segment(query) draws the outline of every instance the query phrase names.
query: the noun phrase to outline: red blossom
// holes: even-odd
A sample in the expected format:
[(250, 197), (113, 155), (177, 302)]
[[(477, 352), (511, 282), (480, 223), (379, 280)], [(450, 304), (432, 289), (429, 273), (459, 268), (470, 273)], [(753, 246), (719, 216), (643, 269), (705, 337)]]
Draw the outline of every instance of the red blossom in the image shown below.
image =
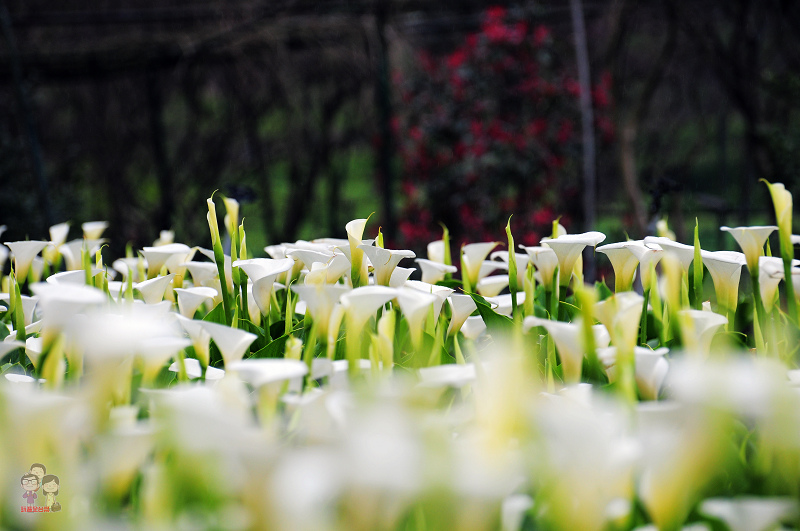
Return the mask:
[(448, 56), (447, 60), (447, 64), (449, 68), (454, 69), (458, 68), (463, 65), (467, 57), (467, 52), (463, 49), (458, 49)]
[(506, 16), (507, 12), (507, 8), (500, 6), (492, 6), (486, 9), (485, 18), (489, 21), (496, 21), (502, 19)]
[(572, 136), (573, 130), (573, 123), (567, 120), (563, 120), (560, 125), (559, 129), (556, 135), (556, 140), (559, 144), (563, 144), (570, 140)]
[(550, 29), (543, 25), (539, 25), (534, 29), (533, 36), (534, 45), (539, 46), (543, 45), (550, 37)]

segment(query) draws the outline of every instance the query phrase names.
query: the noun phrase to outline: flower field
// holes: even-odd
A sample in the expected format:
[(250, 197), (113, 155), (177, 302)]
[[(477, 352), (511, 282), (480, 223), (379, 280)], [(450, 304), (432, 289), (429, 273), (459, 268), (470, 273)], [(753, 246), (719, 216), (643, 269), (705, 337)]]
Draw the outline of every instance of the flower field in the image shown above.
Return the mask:
[[(82, 224), (83, 237), (68, 242), (69, 224), (52, 226), (48, 240), (6, 242), (0, 299), (0, 526), (13, 529), (525, 530), (758, 530), (800, 528), (800, 375), (798, 371), (800, 270), (794, 261), (791, 194), (780, 184), (768, 184), (775, 208), (776, 226), (723, 228), (742, 252), (703, 250), (696, 228), (693, 245), (675, 242), (665, 231), (640, 241), (606, 242), (603, 233), (566, 234), (560, 224), (536, 246), (515, 245), (509, 221), (504, 242), (476, 242), (451, 250), (448, 231), (427, 246), (427, 256), (384, 247), (383, 235), (364, 218), (347, 223), (347, 239), (326, 238), (267, 246), (263, 251), (250, 249), (235, 200), (224, 198), (225, 215), (220, 225), (213, 195), (207, 200), (211, 248), (189, 247), (165, 231), (155, 243), (106, 264), (102, 253), (104, 222)], [(582, 253), (588, 248), (614, 267), (614, 285), (584, 283)]]

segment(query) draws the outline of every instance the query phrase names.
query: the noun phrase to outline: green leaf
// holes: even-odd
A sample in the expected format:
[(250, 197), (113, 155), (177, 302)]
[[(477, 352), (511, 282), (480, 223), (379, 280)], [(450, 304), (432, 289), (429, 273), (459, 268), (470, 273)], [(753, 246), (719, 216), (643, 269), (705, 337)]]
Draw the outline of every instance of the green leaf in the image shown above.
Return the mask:
[(254, 353), (251, 357), (254, 358), (280, 358), (284, 356), (286, 342), (290, 335), (282, 335), (263, 348)]
[(595, 288), (597, 292), (598, 296), (598, 302), (605, 300), (610, 297), (613, 296), (613, 292), (611, 290), (606, 284), (604, 280), (600, 281), (595, 281)]
[(509, 317), (499, 314), (492, 310), (490, 304), (480, 295), (473, 293), (469, 293), (476, 304), (478, 311), (487, 327), (490, 334), (494, 333), (509, 334), (513, 332), (514, 323)]
[(436, 283), (436, 285), (446, 287), (452, 289), (457, 289), (462, 287), (462, 282), (457, 279), (446, 279)]
[(204, 321), (211, 322), (219, 324), (228, 325), (226, 316), (224, 306), (223, 304), (217, 304), (203, 319)]

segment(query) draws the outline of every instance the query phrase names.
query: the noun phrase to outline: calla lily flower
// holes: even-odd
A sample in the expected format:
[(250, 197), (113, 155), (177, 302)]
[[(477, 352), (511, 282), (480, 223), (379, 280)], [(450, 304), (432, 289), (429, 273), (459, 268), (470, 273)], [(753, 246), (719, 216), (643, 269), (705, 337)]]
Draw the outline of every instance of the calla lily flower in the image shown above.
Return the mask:
[(351, 288), (338, 284), (319, 284), (317, 285), (294, 285), (290, 288), (299, 295), (301, 301), (305, 302), (317, 328), (319, 337), (328, 339), (331, 316), (334, 307), (343, 295), (351, 291)]
[[(530, 256), (526, 253), (515, 252), (515, 258), (517, 266), (517, 285), (521, 291), (524, 284), (524, 281), (527, 268), (530, 261)], [(499, 258), (503, 261), (507, 268), (509, 260), (509, 251), (502, 250), (492, 252), (490, 256), (492, 260)]]
[(481, 243), (473, 243), (462, 246), (462, 262), (464, 269), (462, 272), (471, 287), (474, 289), (479, 279), (480, 268), (491, 250), (501, 243), (499, 242), (485, 242)]
[(639, 264), (639, 257), (632, 251), (631, 247), (641, 242), (630, 242), (629, 241), (604, 245), (597, 248), (597, 252), (605, 254), (611, 262), (615, 275), (615, 292), (629, 291), (632, 287), (636, 270)]
[(383, 286), (364, 286), (356, 288), (341, 296), (341, 302), (346, 312), (348, 320), (348, 335), (355, 333), (362, 329), (369, 319), (375, 315), (378, 309), (391, 300), (397, 295), (398, 290)]
[(745, 254), (727, 251), (701, 251), (703, 263), (708, 269), (712, 277), (719, 306), (729, 311), (735, 311), (738, 304), (738, 289), (742, 266), (746, 264)]
[(348, 257), (351, 263), (351, 279), (353, 287), (358, 287), (367, 283), (366, 265), (363, 261), (363, 251), (357, 247), (362, 244), (363, 234), (368, 218), (353, 220), (347, 223), (345, 228), (348, 236), (349, 248), (350, 253)]
[(552, 238), (542, 238), (541, 245), (551, 247), (558, 257), (560, 274), (560, 284), (564, 286), (568, 285), (572, 275), (573, 269), (584, 248), (588, 246), (594, 247), (605, 240), (606, 236), (599, 232), (594, 231), (580, 234), (567, 234), (554, 239)]
[(640, 271), (643, 289), (648, 292), (654, 283), (651, 277), (651, 269), (655, 267), (662, 258), (664, 253), (661, 247), (656, 244), (644, 244), (638, 241), (639, 245), (630, 245), (629, 250), (638, 258), (640, 265)]
[(416, 258), (415, 252), (408, 250), (391, 250), (369, 245), (362, 244), (357, 247), (362, 250), (367, 256), (373, 266), (376, 284), (381, 285), (388, 286), (391, 278), (392, 273), (401, 260), (408, 258)]
[(232, 265), (241, 268), (253, 282), (253, 296), (262, 314), (267, 315), (269, 311), (271, 298), (271, 294), (274, 288), (274, 284), (279, 275), (292, 269), (294, 265), (294, 260), (290, 257), (281, 259), (268, 259), (262, 258), (243, 260), (238, 260)]
[(479, 294), (485, 297), (495, 297), (501, 293), (509, 284), (509, 279), (508, 275), (496, 275), (485, 277), (479, 280), (476, 287)]
[(192, 319), (198, 308), (205, 302), (210, 299), (214, 299), (218, 294), (217, 290), (207, 287), (198, 286), (189, 288), (173, 288), (176, 294), (179, 311), (183, 316)]
[(175, 233), (171, 230), (160, 230), (159, 237), (153, 244), (154, 247), (167, 245), (174, 243)]
[(777, 257), (771, 257), (761, 256), (759, 259), (759, 285), (763, 304), (766, 312), (769, 313), (774, 306), (777, 296), (778, 289), (780, 281), (784, 279), (784, 268), (782, 260)]
[(486, 325), (481, 316), (469, 316), (464, 322), (460, 329), (460, 330), (465, 337), (474, 341), (478, 339), (487, 329)]
[(552, 248), (543, 246), (519, 246), (525, 250), (540, 276), (541, 283), (544, 285), (546, 291), (553, 291), (554, 274), (559, 265), (558, 257)]
[(75, 239), (60, 246), (59, 251), (64, 258), (67, 270), (80, 270), (83, 266), (81, 260), (81, 251), (84, 247), (88, 250), (89, 254), (94, 254), (100, 247), (105, 240), (99, 239)]
[(681, 327), (681, 331), (684, 343), (688, 352), (693, 353), (697, 353), (703, 357), (707, 357), (710, 351), (712, 341), (717, 331), (729, 322), (726, 317), (711, 311), (704, 311), (687, 309), (678, 312), (678, 316)]
[(182, 275), (181, 269), (186, 270), (182, 264), (190, 260), (193, 249), (184, 244), (179, 244), (173, 243), (165, 245), (153, 247), (144, 247), (141, 252), (147, 262), (148, 270), (148, 278), (152, 278), (159, 274), (161, 270), (165, 265), (169, 267), (171, 261), (173, 269), (178, 268), (175, 272)]
[(188, 334), (197, 357), (204, 367), (208, 367), (210, 360), (210, 353), (209, 344), (211, 337), (208, 331), (201, 325), (202, 321), (190, 319), (178, 314), (177, 319), (184, 331)]
[[(564, 381), (567, 385), (580, 382), (582, 366), (586, 348), (583, 342), (583, 327), (580, 319), (570, 323), (544, 319), (533, 316), (527, 316), (523, 322), (523, 326), (526, 331), (533, 327), (541, 326), (545, 328), (553, 339), (557, 347), (561, 359)], [(592, 330), (596, 345), (607, 346), (611, 337), (603, 324), (593, 326)]]
[(169, 274), (164, 276), (160, 276), (138, 283), (134, 287), (134, 289), (138, 290), (146, 304), (155, 304), (161, 302), (168, 287), (174, 278), (174, 274)]
[(445, 244), (444, 240), (436, 240), (428, 243), (427, 248), (427, 252), (428, 260), (439, 263), (443, 265), (446, 263), (445, 256)]
[[(512, 301), (512, 296), (509, 292), (495, 297), (486, 298), (486, 301), (493, 305), (495, 312), (502, 315), (511, 316), (513, 306)], [(520, 306), (525, 302), (526, 294), (522, 291), (516, 292), (516, 301), (518, 306)]]
[[(191, 358), (187, 358), (183, 360), (185, 372), (189, 378), (200, 378), (202, 375), (202, 367), (198, 359)], [(214, 367), (207, 367), (205, 377), (205, 381), (221, 380), (225, 375), (225, 371)], [(179, 361), (175, 361), (170, 365), (169, 370), (176, 373), (180, 372)]]
[(45, 249), (43, 254), (49, 263), (54, 263), (57, 258), (58, 248), (65, 243), (69, 232), (69, 222), (65, 222), (54, 225), (49, 228), (50, 242), (51, 246)]
[(215, 264), (208, 262), (199, 262), (191, 261), (184, 264), (188, 270), (193, 282), (195, 286), (205, 285), (219, 274)]
[(415, 349), (419, 348), (421, 344), (424, 330), (423, 323), (428, 314), (431, 307), (434, 303), (438, 301), (438, 297), (431, 293), (427, 293), (411, 288), (402, 288), (397, 291), (397, 301), (408, 322), (412, 343)]
[(308, 373), (308, 367), (304, 362), (297, 360), (276, 358), (270, 359), (256, 359), (252, 358), (235, 362), (231, 364), (228, 370), (237, 373), (245, 381), (255, 387), (260, 387), (262, 386), (301, 378)]
[(419, 369), (420, 385), (424, 387), (449, 387), (460, 388), (473, 383), (476, 379), (476, 369), (473, 363), (469, 363), (461, 365), (450, 364), (428, 367)]
[(728, 232), (732, 235), (742, 250), (745, 256), (748, 268), (752, 271), (756, 271), (758, 267), (758, 262), (759, 258), (763, 253), (764, 246), (768, 238), (772, 232), (778, 229), (778, 226), (755, 226), (731, 228), (723, 225), (719, 230)]
[(457, 267), (450, 265), (446, 265), (442, 262), (434, 261), (429, 259), (417, 258), (416, 262), (420, 265), (422, 273), (422, 281), (427, 283), (434, 284), (445, 279), (445, 274), (457, 272)]
[(773, 201), (777, 222), (779, 229), (782, 233), (787, 234), (789, 239), (792, 233), (792, 219), (793, 201), (791, 192), (787, 191), (783, 183), (767, 183), (770, 194)]
[(437, 299), (434, 303), (434, 318), (438, 319), (440, 313), (445, 300), (449, 296), (454, 293), (453, 289), (443, 286), (428, 284), (424, 282), (411, 280), (406, 282), (404, 285), (405, 287), (415, 289), (419, 291), (436, 295)]
[(471, 296), (462, 294), (453, 293), (448, 296), (448, 300), (452, 311), (452, 317), (448, 329), (448, 336), (452, 335), (460, 330), (468, 318), (477, 308), (476, 304)]
[(10, 248), (14, 258), (15, 272), (16, 277), (21, 283), (27, 277), (30, 266), (35, 256), (49, 245), (49, 242), (43, 241), (19, 241), (15, 242), (4, 242)]
[(334, 254), (332, 251), (324, 250), (315, 250), (303, 248), (293, 248), (286, 251), (286, 256), (294, 258), (303, 262), (305, 268), (311, 271), (315, 263), (327, 264), (329, 260), (333, 259)]
[(226, 368), (232, 363), (242, 360), (243, 356), (257, 336), (246, 331), (207, 321), (201, 321), (200, 324), (214, 341), (220, 351)]
[(180, 337), (162, 337), (148, 338), (141, 342), (137, 357), (143, 363), (143, 381), (151, 381), (155, 377), (164, 365), (179, 352), (183, 350), (192, 344), (190, 340)]
[(683, 244), (664, 237), (648, 236), (644, 238), (644, 244), (655, 244), (661, 247), (665, 252), (673, 254), (678, 258), (685, 273), (688, 272), (690, 265), (694, 258), (694, 246)]
[(104, 221), (95, 221), (91, 222), (86, 222), (81, 225), (84, 237), (87, 240), (95, 240), (101, 238), (102, 234), (106, 230), (108, 226), (108, 222)]
[(796, 519), (800, 511), (797, 500), (786, 497), (761, 498), (757, 497), (741, 497), (732, 499), (718, 498), (707, 499), (700, 504), (699, 509), (701, 513), (722, 520), (731, 531), (767, 531), (774, 528), (780, 522), (791, 519)]
[[(65, 271), (54, 274), (45, 279), (47, 283), (56, 284), (60, 284), (65, 283), (77, 285), (86, 285), (86, 273), (82, 270), (76, 270), (72, 271)], [(104, 272), (102, 269), (92, 268), (90, 274), (93, 277)]]
[[(636, 346), (634, 350), (635, 364), (635, 376), (639, 394), (646, 400), (656, 400), (666, 378), (669, 368), (669, 364), (663, 356), (669, 352), (667, 348), (652, 349)], [(616, 372), (615, 367), (617, 351), (617, 347), (598, 348), (598, 356), (605, 366), (609, 381), (613, 383), (616, 379)]]
[(45, 282), (34, 284), (30, 286), (31, 291), (40, 298), (38, 304), (42, 317), (42, 338), (49, 342), (56, 334), (60, 332), (73, 316), (84, 309), (102, 305), (108, 303), (108, 297), (103, 291), (93, 287), (68, 284), (50, 284)]
[(405, 285), (409, 278), (416, 270), (415, 268), (406, 268), (397, 266), (392, 273), (389, 283), (389, 287), (395, 288), (399, 288)]
[(615, 346), (631, 348), (635, 347), (644, 298), (635, 292), (628, 292), (616, 293), (616, 294), (603, 301), (598, 302), (595, 306), (595, 315), (600, 322), (605, 325), (611, 337), (611, 341)]

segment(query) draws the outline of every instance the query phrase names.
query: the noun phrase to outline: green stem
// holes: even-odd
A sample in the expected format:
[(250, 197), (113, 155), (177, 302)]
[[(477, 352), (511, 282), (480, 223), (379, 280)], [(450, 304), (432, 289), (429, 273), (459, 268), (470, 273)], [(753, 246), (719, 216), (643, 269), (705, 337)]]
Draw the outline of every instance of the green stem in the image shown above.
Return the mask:
[(650, 296), (650, 291), (649, 289), (644, 292), (643, 308), (641, 316), (640, 325), (640, 333), (639, 342), (641, 346), (646, 346), (647, 340), (647, 326), (648, 308)]
[(784, 275), (787, 297), (787, 306), (789, 315), (793, 323), (798, 324), (798, 316), (797, 303), (795, 298), (794, 289), (792, 278), (792, 267), (791, 269), (792, 256), (787, 253), (783, 253)]

